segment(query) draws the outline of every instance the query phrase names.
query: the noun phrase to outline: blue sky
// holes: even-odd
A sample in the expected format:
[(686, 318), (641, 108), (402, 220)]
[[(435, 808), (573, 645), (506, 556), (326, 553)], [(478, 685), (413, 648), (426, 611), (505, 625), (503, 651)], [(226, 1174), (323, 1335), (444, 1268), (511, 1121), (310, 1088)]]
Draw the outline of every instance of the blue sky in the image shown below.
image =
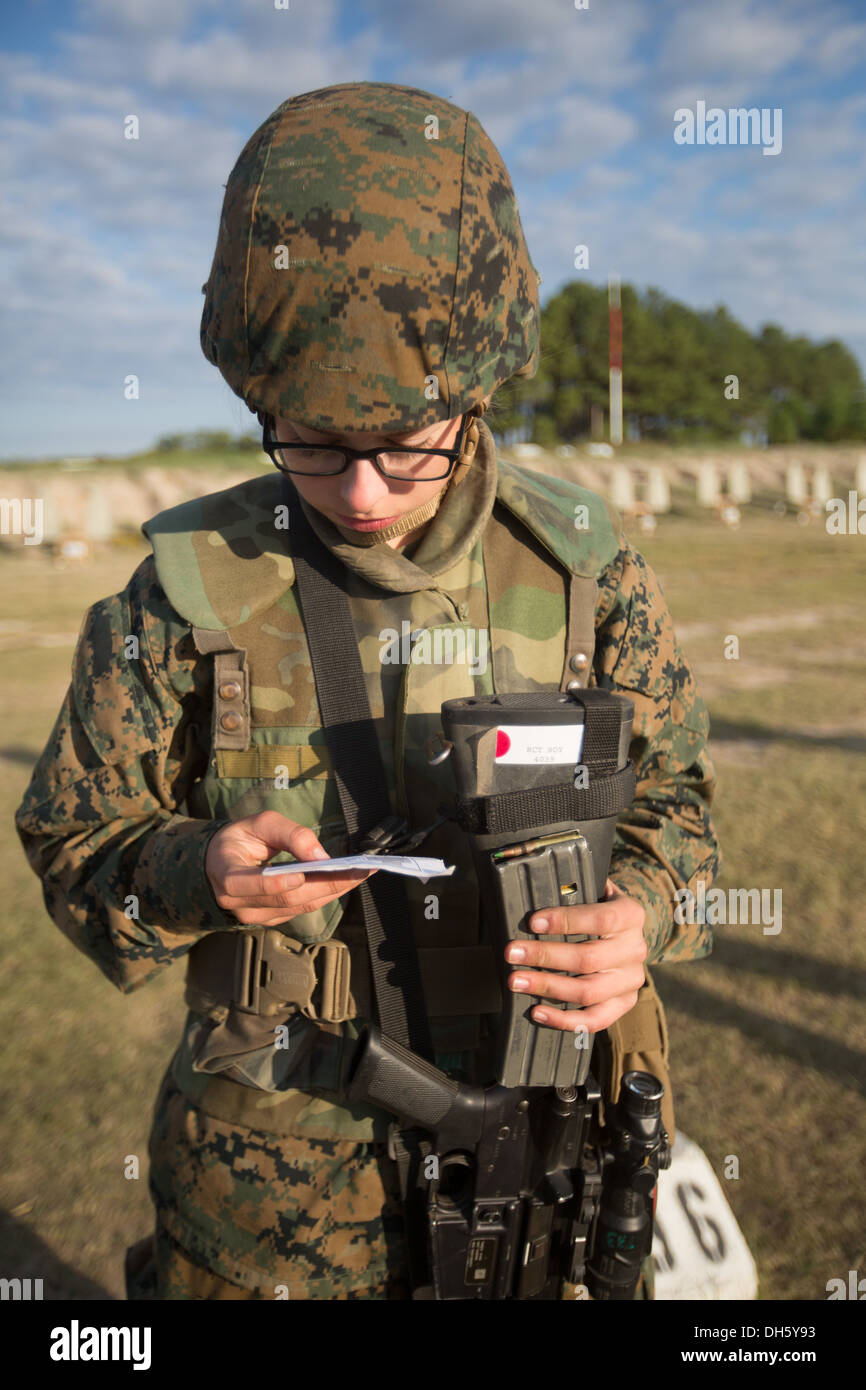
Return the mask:
[[(530, 252), (543, 277), (542, 302), (575, 277), (603, 284), (611, 270), (641, 288), (651, 285), (700, 309), (723, 303), (752, 330), (771, 320), (791, 332), (846, 341), (866, 368), (866, 6), (859, 0), (591, 0), (584, 11), (568, 0), (357, 0), (290, 0), (290, 10), (275, 10), (273, 0), (41, 0), (13, 6), (5, 0), (0, 35), (0, 266), (5, 324), (0, 343), (0, 458), (134, 452), (167, 432), (205, 428), (247, 430), (253, 418), (200, 353), (199, 322), (227, 175), (248, 136), (279, 103), (294, 94), (353, 80), (396, 82), (437, 93), (474, 112), (501, 151), (513, 179)], [(680, 146), (673, 141), (674, 111), (702, 100), (709, 106), (782, 108), (782, 153), (765, 157), (758, 146)], [(123, 139), (123, 119), (132, 112), (140, 118), (140, 140)], [(123, 379), (134, 372), (141, 382), (139, 400), (124, 400)], [(590, 269), (574, 270), (574, 246), (589, 246)]]

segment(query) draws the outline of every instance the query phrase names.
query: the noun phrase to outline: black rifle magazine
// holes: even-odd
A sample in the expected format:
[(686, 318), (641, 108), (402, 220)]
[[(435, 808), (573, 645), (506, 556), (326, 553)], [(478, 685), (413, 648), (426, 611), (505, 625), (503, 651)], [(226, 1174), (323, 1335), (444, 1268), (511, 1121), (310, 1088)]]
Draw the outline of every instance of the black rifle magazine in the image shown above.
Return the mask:
[[(567, 1087), (583, 1085), (589, 1072), (592, 1050), (592, 1035), (583, 1030), (574, 1032), (543, 1026), (532, 1019), (531, 1010), (548, 1002), (555, 1008), (573, 1010), (579, 1015), (579, 1004), (511, 992), (506, 983), (509, 976), (517, 967), (505, 962), (501, 952), (510, 941), (535, 941), (542, 939), (525, 927), (530, 915), (544, 908), (581, 905), (598, 901), (592, 852), (586, 838), (575, 829), (566, 838), (563, 832), (549, 838), (554, 842), (503, 859), (490, 854), (490, 876), (497, 902), (496, 919), (506, 935), (497, 944), (497, 952), (503, 964), (503, 1008), (497, 1037), (496, 1080), (505, 1087)], [(574, 944), (591, 939), (584, 935), (544, 935), (544, 940)]]

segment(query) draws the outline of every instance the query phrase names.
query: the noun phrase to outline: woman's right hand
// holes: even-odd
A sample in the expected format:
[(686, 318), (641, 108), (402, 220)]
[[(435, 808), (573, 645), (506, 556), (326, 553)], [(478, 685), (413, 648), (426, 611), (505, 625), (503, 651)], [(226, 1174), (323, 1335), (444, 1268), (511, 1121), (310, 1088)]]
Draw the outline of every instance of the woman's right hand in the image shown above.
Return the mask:
[(288, 851), (299, 861), (329, 858), (314, 832), (275, 811), (264, 811), (225, 826), (214, 835), (208, 845), (205, 868), (217, 904), (222, 909), (233, 914), (242, 925), (274, 927), (323, 906), (357, 886), (378, 870), (355, 870), (313, 875), (293, 874), (288, 863), (285, 875), (263, 876), (260, 869), (277, 851)]

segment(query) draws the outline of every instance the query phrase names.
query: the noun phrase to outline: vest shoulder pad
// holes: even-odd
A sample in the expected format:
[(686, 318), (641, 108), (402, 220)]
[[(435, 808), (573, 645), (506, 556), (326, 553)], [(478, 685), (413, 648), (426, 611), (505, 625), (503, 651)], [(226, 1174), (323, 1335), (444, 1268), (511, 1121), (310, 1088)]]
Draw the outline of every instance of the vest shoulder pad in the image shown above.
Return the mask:
[(619, 552), (619, 519), (603, 498), (573, 482), (550, 477), (500, 460), (497, 498), (554, 556), (572, 574), (597, 577)]
[(172, 606), (190, 625), (210, 629), (231, 629), (270, 607), (294, 581), (294, 568), (288, 549), (286, 529), (278, 529), (277, 508), (282, 504), (281, 478), (277, 473), (250, 479), (232, 487), (165, 509), (143, 524), (141, 530), (151, 543), (159, 580)]

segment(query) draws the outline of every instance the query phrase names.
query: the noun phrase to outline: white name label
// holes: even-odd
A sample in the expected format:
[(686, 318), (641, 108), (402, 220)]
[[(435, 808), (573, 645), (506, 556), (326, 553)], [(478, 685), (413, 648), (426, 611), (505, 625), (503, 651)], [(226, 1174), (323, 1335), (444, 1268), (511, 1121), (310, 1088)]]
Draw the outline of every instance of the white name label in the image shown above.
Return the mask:
[(496, 731), (495, 763), (500, 764), (519, 764), (524, 765), (553, 764), (574, 765), (579, 762), (583, 742), (584, 726), (579, 724), (535, 726), (534, 725), (499, 726)]

